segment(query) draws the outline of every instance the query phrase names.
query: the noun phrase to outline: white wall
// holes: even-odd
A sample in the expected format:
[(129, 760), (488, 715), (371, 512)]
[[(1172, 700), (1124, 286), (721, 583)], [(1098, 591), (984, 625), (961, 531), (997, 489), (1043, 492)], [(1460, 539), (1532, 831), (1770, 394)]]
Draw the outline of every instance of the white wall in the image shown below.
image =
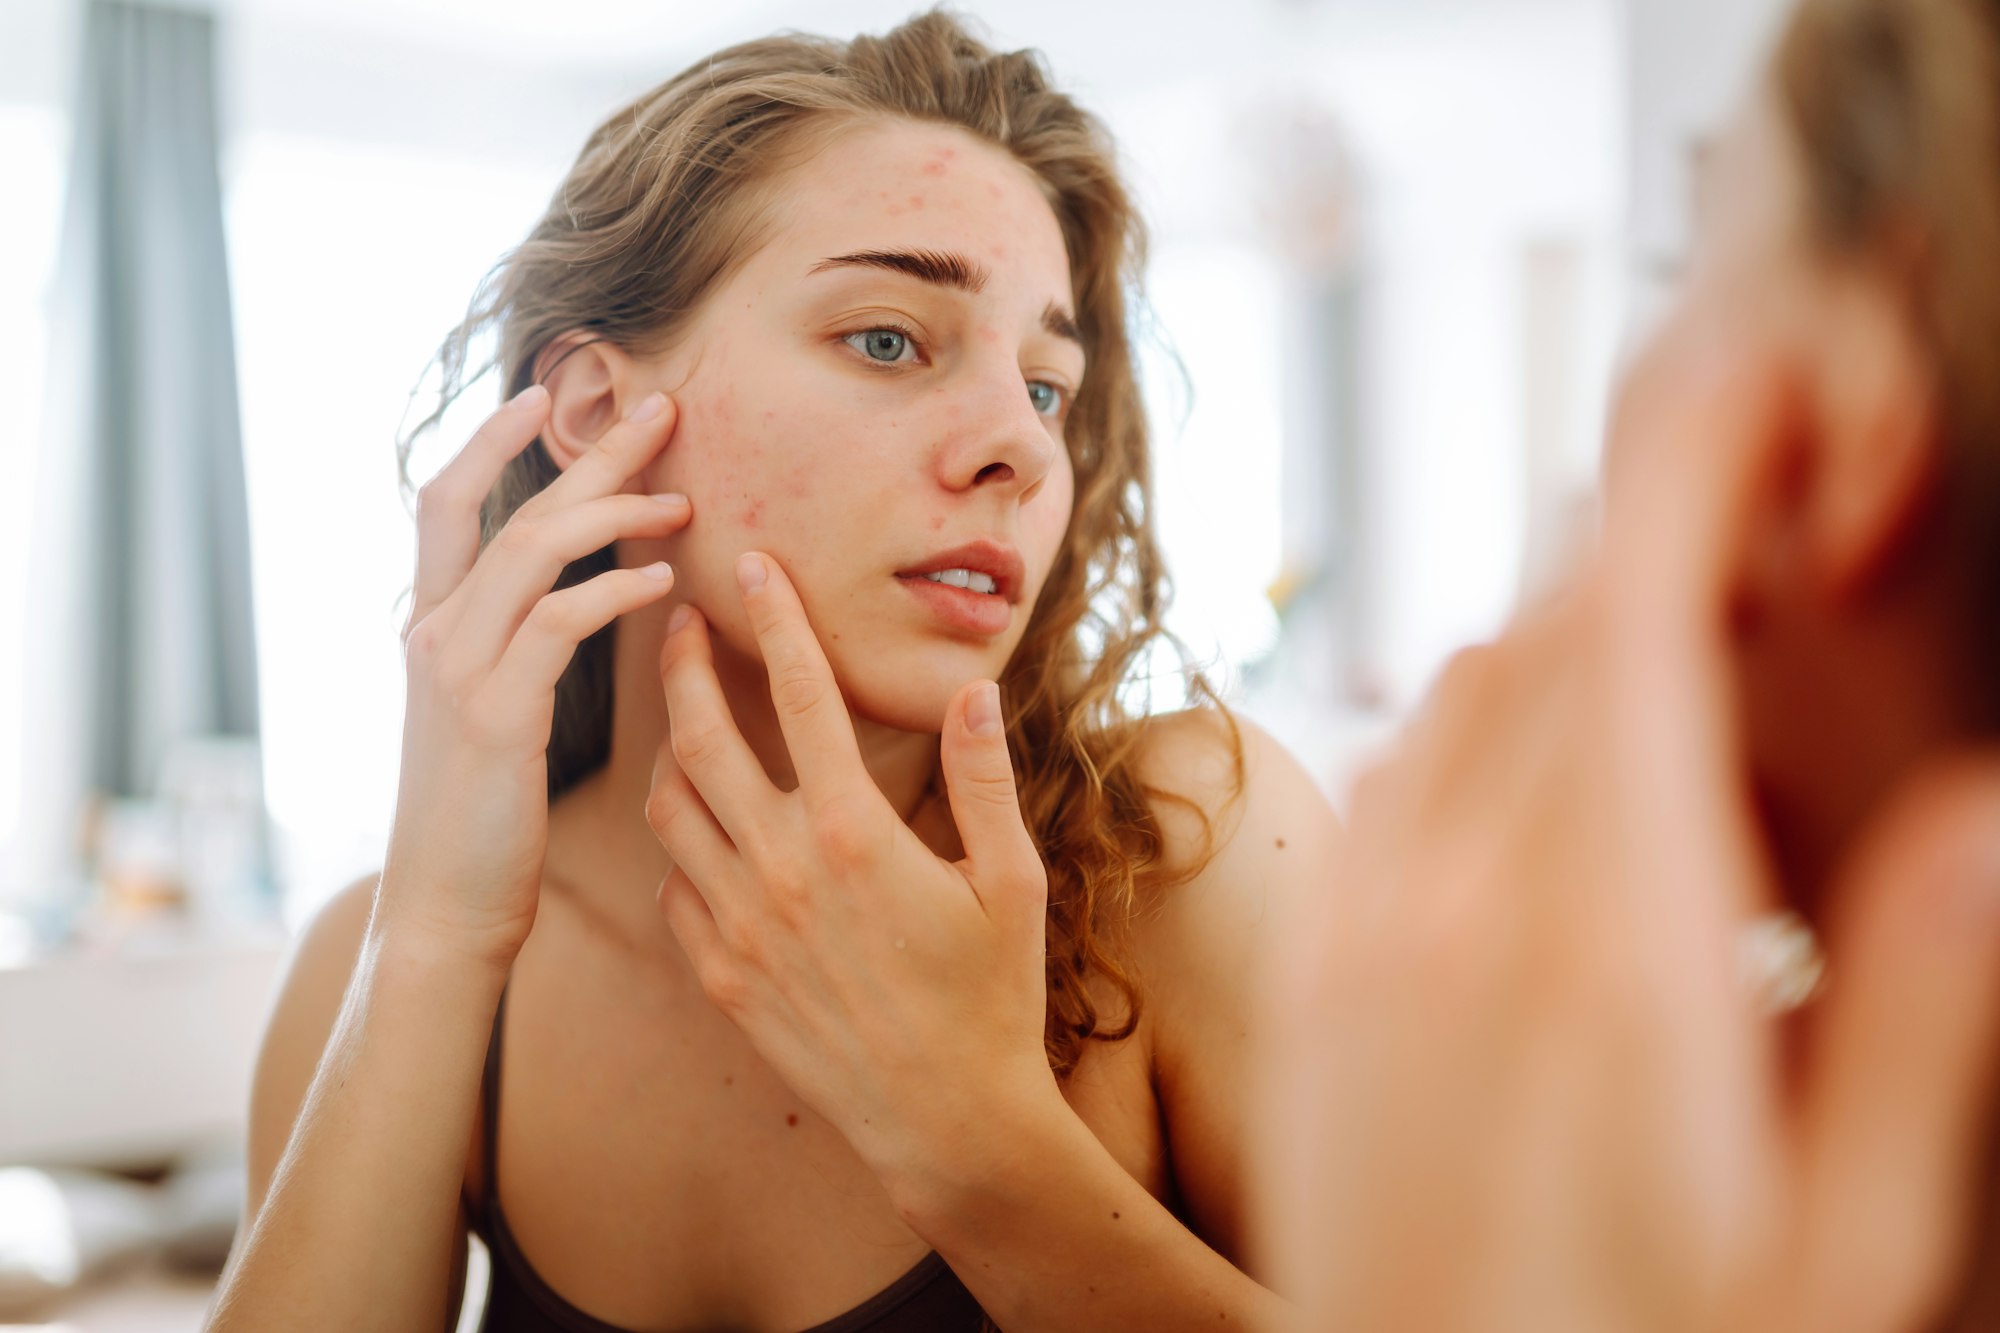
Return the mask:
[(1732, 112), (1751, 92), (1770, 42), (1791, 5), (1789, 0), (1622, 0), (1630, 125), (1629, 231), (1635, 260), (1647, 270), (1673, 265), (1684, 257), (1688, 240), (1691, 153), (1696, 144), (1723, 126)]

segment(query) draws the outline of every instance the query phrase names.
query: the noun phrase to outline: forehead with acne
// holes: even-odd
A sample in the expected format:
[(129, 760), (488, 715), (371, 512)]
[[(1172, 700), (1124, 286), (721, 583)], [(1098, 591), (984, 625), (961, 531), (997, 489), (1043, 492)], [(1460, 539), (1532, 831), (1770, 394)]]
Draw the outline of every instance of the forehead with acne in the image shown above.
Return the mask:
[(1038, 293), (1044, 299), (1068, 293), (1068, 253), (1040, 180), (1004, 149), (957, 127), (898, 120), (879, 120), (835, 137), (825, 148), (791, 170), (778, 192), (786, 203), (792, 241), (807, 241), (829, 254), (902, 245), (955, 250), (995, 267), (1003, 265), (1059, 285), (1060, 292)]

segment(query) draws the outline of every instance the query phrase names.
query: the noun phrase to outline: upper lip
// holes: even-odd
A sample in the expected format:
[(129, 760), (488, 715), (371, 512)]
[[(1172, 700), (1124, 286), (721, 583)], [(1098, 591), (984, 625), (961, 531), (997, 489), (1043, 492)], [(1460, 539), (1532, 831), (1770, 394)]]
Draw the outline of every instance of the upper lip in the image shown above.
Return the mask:
[(923, 560), (898, 571), (898, 577), (916, 577), (951, 569), (961, 569), (986, 575), (994, 580), (997, 594), (1010, 603), (1018, 602), (1024, 577), (1024, 563), (1018, 551), (1010, 545), (987, 540), (979, 540), (926, 556)]

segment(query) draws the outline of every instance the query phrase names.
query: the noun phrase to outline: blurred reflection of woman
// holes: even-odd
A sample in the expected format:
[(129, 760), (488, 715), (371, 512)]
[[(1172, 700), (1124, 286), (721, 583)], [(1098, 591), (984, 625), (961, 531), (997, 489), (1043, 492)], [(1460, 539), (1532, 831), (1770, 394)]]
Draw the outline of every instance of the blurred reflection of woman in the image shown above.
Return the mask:
[[(1282, 1002), (1293, 1052), (1271, 1092), (1268, 1233), (1326, 1328), (1832, 1330), (2000, 1327), (2000, 1229), (1984, 1229), (2000, 1047), (2000, 619), (2000, 10), (1986, 0), (1805, 0), (1794, 13), (1762, 95), (1719, 153), (1702, 258), (1678, 309), (1632, 373), (1612, 435), (1604, 543), (1564, 595), (1452, 669), (1398, 758), (1360, 788), (1330, 910), (1304, 943)], [(1816, 961), (1789, 910), (1823, 940), (1824, 992), (1782, 1023), (1761, 1011), (1795, 1003)]]

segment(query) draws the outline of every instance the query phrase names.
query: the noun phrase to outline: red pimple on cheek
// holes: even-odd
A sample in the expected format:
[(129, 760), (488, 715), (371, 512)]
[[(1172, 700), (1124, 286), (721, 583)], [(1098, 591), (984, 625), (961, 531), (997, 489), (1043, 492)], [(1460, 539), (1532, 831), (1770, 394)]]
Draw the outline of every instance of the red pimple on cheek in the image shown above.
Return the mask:
[(908, 199), (908, 207), (912, 210), (922, 210), (925, 206), (925, 198), (921, 195), (911, 195)]
[(761, 527), (764, 501), (756, 499), (742, 513), (740, 517), (743, 526), (754, 529)]
[(945, 526), (946, 520), (945, 515), (933, 515), (930, 521), (930, 526), (933, 531), (940, 531)]

